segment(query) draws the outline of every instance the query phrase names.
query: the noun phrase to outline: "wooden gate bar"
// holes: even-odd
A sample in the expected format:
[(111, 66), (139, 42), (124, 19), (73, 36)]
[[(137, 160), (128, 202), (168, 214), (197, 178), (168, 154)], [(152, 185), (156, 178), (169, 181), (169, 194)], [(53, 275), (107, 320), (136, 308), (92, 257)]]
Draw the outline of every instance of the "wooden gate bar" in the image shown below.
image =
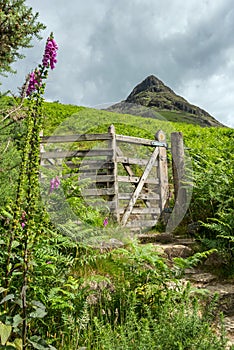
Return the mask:
[[(117, 162), (122, 163), (125, 168), (125, 163), (127, 166), (131, 164), (132, 165), (138, 165), (143, 166), (147, 165), (148, 161), (147, 159), (143, 159), (131, 158), (122, 156), (118, 156), (117, 158)], [(157, 162), (153, 165), (156, 166), (158, 165)]]
[[(133, 184), (138, 183), (140, 179), (140, 177), (132, 176), (118, 176), (117, 179), (120, 182), (132, 183)], [(159, 179), (157, 178), (149, 178), (145, 180), (145, 183), (150, 184), (157, 184), (158, 186), (159, 182)]]
[(153, 141), (149, 139), (140, 138), (136, 137), (123, 135), (118, 135), (117, 133), (116, 138), (116, 140), (122, 142), (134, 144), (146, 146), (154, 146), (153, 143)]
[[(155, 208), (133, 208), (132, 213), (133, 214), (160, 214), (161, 212), (160, 208), (158, 207), (159, 208), (153, 207)], [(125, 210), (124, 208), (120, 208), (119, 210), (120, 214), (123, 214)]]
[(59, 158), (65, 158), (80, 157), (84, 157), (103, 156), (111, 156), (112, 154), (112, 150), (108, 149), (92, 149), (94, 150), (90, 150), (70, 151), (50, 151), (42, 153), (41, 156), (42, 159)]
[[(78, 180), (81, 180), (86, 179), (91, 181), (95, 181), (95, 183), (101, 183), (114, 182), (115, 180), (115, 179), (114, 175), (89, 175), (84, 173), (82, 174), (78, 173), (77, 172), (78, 177), (79, 175)], [(72, 173), (72, 175), (75, 175), (76, 173)]]
[(116, 146), (117, 148), (116, 142), (116, 138), (115, 129), (114, 125), (111, 125), (108, 130), (110, 137), (111, 135), (111, 139), (109, 142), (109, 146), (112, 150), (112, 160), (114, 167), (108, 172), (112, 174), (114, 178), (113, 187), (114, 193), (112, 197), (110, 198), (113, 204), (112, 214), (117, 223), (119, 223), (118, 201), (118, 190), (117, 171), (117, 153)]
[[(150, 194), (140, 193), (138, 197), (138, 199), (146, 200), (148, 201), (152, 200), (157, 201), (160, 199), (160, 195), (155, 193)], [(130, 200), (132, 196), (132, 193), (119, 193), (119, 200)]]
[(150, 172), (159, 153), (158, 147), (156, 147), (153, 152), (151, 157), (143, 173), (137, 186), (134, 191), (123, 216), (121, 222), (122, 225), (125, 226), (128, 219), (137, 200), (140, 193), (142, 189), (146, 179), (148, 176)]
[(105, 133), (103, 134), (82, 134), (68, 135), (48, 136), (41, 136), (41, 143), (46, 143), (50, 144), (51, 143), (62, 143), (71, 142), (90, 141), (103, 140), (107, 140), (111, 139), (111, 137), (109, 133)]
[(149, 227), (149, 228), (155, 226), (157, 223), (157, 219), (153, 220), (134, 220), (130, 222), (127, 222), (125, 226), (128, 227), (133, 228), (137, 228), (139, 229)]

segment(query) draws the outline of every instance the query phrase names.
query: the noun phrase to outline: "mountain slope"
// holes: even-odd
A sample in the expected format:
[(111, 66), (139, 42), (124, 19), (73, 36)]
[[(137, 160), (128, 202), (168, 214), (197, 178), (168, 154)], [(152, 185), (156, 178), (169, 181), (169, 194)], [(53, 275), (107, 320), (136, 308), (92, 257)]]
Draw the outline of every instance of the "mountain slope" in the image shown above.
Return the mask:
[(174, 93), (174, 91), (168, 87), (160, 80), (153, 75), (150, 75), (143, 81), (134, 88), (126, 100), (111, 106), (106, 109), (110, 111), (127, 114), (138, 115), (145, 117), (149, 117), (158, 119), (196, 124), (203, 126), (224, 126), (219, 122), (206, 111), (196, 106), (191, 104), (184, 98)]

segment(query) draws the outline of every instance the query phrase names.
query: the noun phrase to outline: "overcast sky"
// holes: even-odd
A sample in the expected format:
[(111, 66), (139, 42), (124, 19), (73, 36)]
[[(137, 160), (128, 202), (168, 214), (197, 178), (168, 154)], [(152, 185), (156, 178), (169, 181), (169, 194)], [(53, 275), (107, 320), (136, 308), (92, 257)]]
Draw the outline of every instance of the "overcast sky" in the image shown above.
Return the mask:
[(43, 33), (44, 41), (34, 41), (34, 49), (23, 50), (27, 58), (15, 64), (18, 74), (3, 80), (2, 90), (10, 89), (16, 92), (16, 87), (22, 85), (25, 76), (40, 62), (42, 57), (46, 38), (52, 30), (59, 47), (57, 68), (49, 76), (45, 96), (47, 100), (86, 106), (99, 107), (118, 102), (126, 98), (134, 87), (148, 76), (152, 74), (159, 78), (176, 93), (184, 97), (190, 102), (206, 110), (218, 120), (229, 126), (234, 127), (234, 0), (146, 0), (26, 0), (27, 4), (40, 13), (40, 21), (46, 24), (47, 28)]

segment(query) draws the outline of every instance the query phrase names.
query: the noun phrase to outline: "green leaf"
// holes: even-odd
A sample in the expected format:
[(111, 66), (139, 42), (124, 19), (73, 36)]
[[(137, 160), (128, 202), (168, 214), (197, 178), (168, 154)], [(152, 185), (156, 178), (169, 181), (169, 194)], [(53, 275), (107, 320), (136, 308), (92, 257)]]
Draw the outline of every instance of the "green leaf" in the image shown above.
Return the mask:
[(18, 338), (16, 338), (13, 343), (7, 342), (7, 347), (5, 348), (10, 350), (13, 349), (22, 350), (22, 339)]
[(13, 319), (13, 326), (14, 328), (18, 327), (18, 325), (22, 323), (23, 320), (22, 317), (18, 314), (14, 316)]
[(37, 309), (29, 314), (29, 317), (36, 318), (42, 318), (48, 313), (44, 310), (46, 309), (38, 308)]
[(0, 328), (1, 344), (4, 345), (5, 345), (7, 341), (11, 334), (12, 329), (11, 325), (6, 325), (1, 322), (0, 323)]
[(44, 310), (46, 309), (45, 305), (43, 304), (39, 301), (34, 300), (32, 301), (32, 305), (33, 305)]
[(29, 342), (32, 344), (32, 345), (34, 349), (41, 350), (48, 350), (48, 347), (32, 341)]
[(0, 304), (2, 304), (7, 301), (10, 300), (14, 299), (15, 295), (14, 297), (14, 294), (10, 294), (8, 295), (1, 300)]
[(6, 209), (2, 209), (1, 211), (2, 215), (3, 215), (8, 218), (11, 219), (13, 219), (13, 215), (5, 210)]
[(12, 242), (12, 249), (18, 247), (20, 244), (21, 243), (15, 240)]
[(18, 338), (15, 339), (13, 344), (14, 344), (17, 350), (22, 350), (22, 339)]
[(32, 336), (29, 340), (29, 342), (33, 345), (34, 349), (41, 350), (57, 350), (57, 349), (49, 345), (49, 346), (47, 345), (45, 341), (38, 336)]

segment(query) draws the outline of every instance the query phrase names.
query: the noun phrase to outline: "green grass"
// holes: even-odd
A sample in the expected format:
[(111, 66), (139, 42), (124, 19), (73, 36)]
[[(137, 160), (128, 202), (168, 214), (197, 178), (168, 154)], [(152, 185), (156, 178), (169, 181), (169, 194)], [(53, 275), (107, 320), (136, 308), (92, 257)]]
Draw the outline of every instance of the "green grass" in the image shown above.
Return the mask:
[[(219, 336), (214, 330), (215, 312), (203, 301), (199, 304), (191, 288), (182, 288), (162, 257), (156, 254), (152, 245), (141, 246), (135, 243), (126, 243), (126, 247), (102, 253), (98, 250), (81, 245), (60, 234), (48, 219), (39, 225), (37, 238), (31, 248), (29, 286), (27, 293), (27, 301), (38, 300), (45, 305), (47, 312), (44, 318), (31, 320), (29, 334), (40, 336), (58, 349), (69, 350), (83, 346), (92, 349), (144, 350), (148, 349), (203, 350), (221, 350), (225, 348), (223, 333)], [(222, 233), (222, 247), (233, 260), (232, 231), (226, 228), (231, 223), (230, 215), (221, 215), (222, 211), (228, 214), (233, 206), (233, 142), (234, 130), (227, 128), (205, 128), (195, 125), (120, 114), (88, 108), (54, 103), (44, 103), (44, 135), (107, 132), (109, 125), (114, 124), (117, 133), (153, 139), (156, 132), (160, 129), (166, 132), (169, 145), (171, 132), (180, 131), (184, 134), (185, 145), (189, 148), (186, 160), (190, 159), (193, 168), (190, 175), (194, 182), (193, 195), (189, 210), (183, 228), (190, 221), (207, 220), (211, 217), (218, 217)], [(1, 233), (0, 272), (2, 279), (6, 272), (7, 244), (11, 230), (10, 217), (6, 215), (14, 198), (14, 189), (18, 183), (18, 172), (25, 133), (24, 120), (2, 129), (1, 138), (0, 176), (1, 218)], [(20, 242), (16, 242), (11, 258), (13, 265), (12, 292), (20, 291), (21, 281), (20, 273), (22, 257), (22, 248)], [(15, 311), (11, 304), (8, 316), (1, 305), (0, 321), (12, 323)], [(0, 100), (0, 107), (3, 111), (12, 104), (12, 99), (4, 98)], [(203, 235), (216, 243), (218, 234), (214, 230), (208, 233), (202, 230)], [(85, 215), (88, 211), (82, 202), (77, 204), (75, 209)], [(119, 228), (114, 226), (112, 233), (125, 234)], [(170, 112), (165, 112), (165, 119), (173, 118)], [(53, 204), (55, 212), (57, 202), (55, 197)], [(207, 225), (207, 229), (212, 229), (215, 225)], [(73, 221), (68, 228), (73, 231)], [(184, 120), (190, 116), (183, 115)], [(65, 224), (63, 219), (60, 226)], [(43, 225), (43, 232), (39, 231)]]

